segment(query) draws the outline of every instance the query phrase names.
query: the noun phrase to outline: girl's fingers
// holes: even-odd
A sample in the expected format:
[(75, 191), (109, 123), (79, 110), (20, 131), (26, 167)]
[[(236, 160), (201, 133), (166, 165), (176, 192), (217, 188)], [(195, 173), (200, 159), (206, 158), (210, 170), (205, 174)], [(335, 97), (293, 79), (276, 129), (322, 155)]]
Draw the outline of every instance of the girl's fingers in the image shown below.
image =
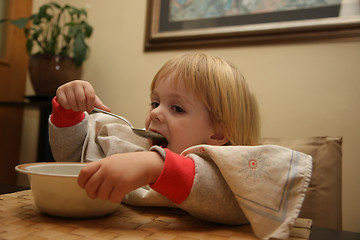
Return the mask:
[(58, 102), (63, 108), (67, 109), (71, 109), (75, 111), (77, 111), (78, 107), (76, 101), (74, 90), (74, 86), (77, 85), (73, 82), (72, 82), (65, 84), (58, 88), (57, 91), (56, 95), (58, 100)]
[(91, 85), (92, 84), (84, 84), (83, 88), (85, 95), (86, 99), (85, 100), (85, 105), (86, 105), (84, 110), (82, 111), (86, 111), (91, 112), (93, 109), (95, 104), (96, 94), (95, 96), (95, 91)]
[(94, 199), (98, 197), (98, 191), (104, 179), (102, 178), (104, 177), (101, 173), (100, 175), (100, 171), (99, 170), (89, 177), (84, 185), (84, 188), (87, 194), (90, 198)]
[[(69, 90), (65, 91), (66, 99), (69, 106), (69, 109), (72, 109), (74, 111), (79, 111), (78, 102), (77, 104), (76, 95), (74, 89), (67, 89)], [(63, 107), (65, 108), (64, 105)]]
[(90, 198), (94, 199), (98, 198), (98, 192), (102, 182), (103, 182), (103, 176), (96, 173), (89, 179), (90, 180), (86, 183), (85, 188), (84, 188), (87, 194)]
[(85, 81), (79, 80), (75, 80), (63, 85), (58, 88), (56, 93), (59, 104), (66, 109), (71, 109), (75, 111), (92, 111), (95, 104), (96, 97), (95, 92), (93, 88), (90, 83)]
[(78, 185), (83, 188), (85, 188), (86, 185), (90, 178), (99, 170), (101, 165), (100, 164), (99, 162), (92, 162), (94, 163), (89, 163), (84, 166), (80, 172), (78, 178)]
[(107, 177), (103, 170), (101, 170), (101, 162), (94, 162), (86, 165), (81, 171), (78, 177), (78, 183), (80, 187), (84, 188), (88, 196), (93, 199), (98, 198), (104, 200), (110, 200), (111, 195), (114, 190), (114, 181)]
[(76, 101), (77, 110), (80, 111), (85, 111), (87, 106), (87, 98), (84, 86), (81, 84), (74, 86), (75, 103)]
[(98, 108), (106, 111), (111, 112), (110, 108), (109, 108), (104, 104), (103, 103), (96, 95), (95, 98), (95, 104), (94, 106)]
[(112, 190), (113, 192), (114, 187), (113, 183), (108, 180), (110, 179), (106, 178), (105, 178), (103, 182), (101, 184), (97, 192), (97, 198), (101, 199), (102, 200), (109, 200)]
[(71, 108), (70, 107), (66, 99), (66, 95), (62, 88), (61, 87), (59, 88), (58, 89), (56, 93), (56, 97), (58, 102), (63, 108), (67, 109)]
[(112, 191), (109, 196), (109, 197), (108, 201), (109, 200), (115, 203), (118, 203), (122, 201), (124, 197), (124, 192), (123, 190), (118, 188), (119, 187), (114, 187)]

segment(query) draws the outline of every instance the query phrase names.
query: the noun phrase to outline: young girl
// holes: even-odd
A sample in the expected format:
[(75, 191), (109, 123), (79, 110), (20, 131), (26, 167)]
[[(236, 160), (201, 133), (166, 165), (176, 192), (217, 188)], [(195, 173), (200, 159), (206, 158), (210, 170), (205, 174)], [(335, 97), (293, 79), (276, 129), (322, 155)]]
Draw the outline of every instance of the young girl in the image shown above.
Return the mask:
[(242, 224), (251, 223), (255, 234), (263, 239), (288, 237), (290, 227), (299, 213), (311, 172), (311, 157), (279, 146), (256, 146), (259, 141), (259, 116), (256, 101), (246, 82), (235, 66), (219, 58), (215, 58), (201, 53), (188, 53), (176, 57), (167, 62), (156, 74), (151, 85), (151, 106), (145, 121), (145, 128), (162, 134), (166, 139), (161, 142), (152, 142), (135, 135), (117, 119), (103, 114), (87, 114), (96, 107), (109, 111), (96, 95), (91, 85), (84, 81), (74, 81), (59, 87), (53, 102), (53, 112), (50, 118), (50, 142), (55, 160), (60, 161), (77, 161), (90, 162), (80, 172), (78, 180), (79, 185), (86, 190), (89, 197), (141, 206), (168, 206), (181, 208), (196, 217), (209, 221), (228, 224)]

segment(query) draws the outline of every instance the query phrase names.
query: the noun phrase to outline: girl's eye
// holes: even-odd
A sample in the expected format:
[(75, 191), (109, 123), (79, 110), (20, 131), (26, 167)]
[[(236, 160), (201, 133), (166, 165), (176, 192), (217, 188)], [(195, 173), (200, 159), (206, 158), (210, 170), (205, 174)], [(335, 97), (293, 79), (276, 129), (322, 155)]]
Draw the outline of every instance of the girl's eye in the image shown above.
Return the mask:
[(160, 104), (157, 102), (153, 102), (152, 101), (151, 106), (153, 109), (157, 108)]
[(184, 109), (183, 109), (180, 107), (175, 105), (175, 106), (172, 107), (172, 111), (173, 110), (178, 113), (184, 113), (185, 112)]

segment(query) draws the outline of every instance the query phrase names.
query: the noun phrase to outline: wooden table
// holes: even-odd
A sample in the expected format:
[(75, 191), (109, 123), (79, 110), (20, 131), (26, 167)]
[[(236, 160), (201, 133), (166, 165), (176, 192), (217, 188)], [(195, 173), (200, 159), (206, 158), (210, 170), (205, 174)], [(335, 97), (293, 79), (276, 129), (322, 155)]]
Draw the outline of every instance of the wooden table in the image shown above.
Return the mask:
[[(40, 212), (34, 204), (33, 198), (30, 190), (25, 190), (21, 187), (0, 184), (0, 193), (10, 193), (0, 195), (0, 240), (10, 239), (19, 240), (43, 240), (52, 239), (61, 240), (72, 239), (76, 240), (83, 239), (100, 239), (104, 240), (111, 239), (117, 240), (122, 239), (151, 239), (155, 240), (160, 239), (173, 239), (177, 240), (182, 239), (187, 240), (194, 239), (219, 240), (241, 239), (245, 240), (252, 239), (257, 239), (252, 232), (250, 226), (232, 227), (208, 223), (194, 218), (185, 212), (179, 209), (159, 208), (137, 208), (121, 205), (115, 213), (104, 217), (88, 219), (71, 219), (51, 217)], [(360, 240), (360, 233), (313, 227), (311, 230), (310, 240)]]
[(248, 240), (257, 239), (253, 234), (249, 225), (238, 227), (231, 227), (208, 223), (195, 219), (180, 209), (162, 208), (137, 208), (121, 205), (115, 213), (104, 217), (88, 219), (75, 219), (59, 218), (53, 217), (40, 213), (34, 203), (30, 189), (9, 194), (0, 195), (0, 240), (9, 239), (44, 240), (49, 239), (68, 240), (89, 239), (94, 240), (101, 239), (103, 240), (112, 239), (116, 240), (123, 239), (129, 240), (134, 239), (204, 239), (208, 240), (215, 239), (241, 239)]

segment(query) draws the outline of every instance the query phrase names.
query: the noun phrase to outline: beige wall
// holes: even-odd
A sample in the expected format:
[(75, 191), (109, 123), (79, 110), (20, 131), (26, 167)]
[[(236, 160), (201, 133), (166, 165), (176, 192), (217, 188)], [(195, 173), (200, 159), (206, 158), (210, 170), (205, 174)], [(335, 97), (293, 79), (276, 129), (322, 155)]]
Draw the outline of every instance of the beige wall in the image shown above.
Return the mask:
[[(262, 113), (263, 136), (269, 137), (344, 136), (343, 153), (343, 230), (360, 232), (360, 193), (359, 189), (360, 177), (360, 158), (357, 152), (360, 146), (360, 109), (358, 105), (360, 101), (360, 40), (357, 41), (341, 41), (278, 45), (245, 46), (241, 47), (209, 49), (201, 51), (214, 55), (223, 57), (233, 62), (239, 67), (258, 96)], [(183, 51), (143, 52), (143, 46), (145, 22), (146, 1), (123, 1), (109, 0), (105, 1), (87, 0), (78, 0), (75, 5), (82, 6), (89, 4), (89, 21), (94, 27), (94, 34), (90, 41), (91, 55), (85, 64), (84, 78), (92, 83), (101, 99), (116, 113), (124, 115), (137, 126), (142, 127), (144, 119), (149, 103), (149, 85), (154, 74), (166, 60)], [(27, 156), (26, 161), (36, 161), (28, 157), (35, 154), (31, 151), (36, 136), (29, 134), (37, 124), (25, 121), (25, 125), (22, 156)], [(34, 0), (35, 9), (45, 0)], [(29, 112), (29, 117), (34, 119), (34, 112)], [(33, 91), (28, 83), (28, 94)]]

